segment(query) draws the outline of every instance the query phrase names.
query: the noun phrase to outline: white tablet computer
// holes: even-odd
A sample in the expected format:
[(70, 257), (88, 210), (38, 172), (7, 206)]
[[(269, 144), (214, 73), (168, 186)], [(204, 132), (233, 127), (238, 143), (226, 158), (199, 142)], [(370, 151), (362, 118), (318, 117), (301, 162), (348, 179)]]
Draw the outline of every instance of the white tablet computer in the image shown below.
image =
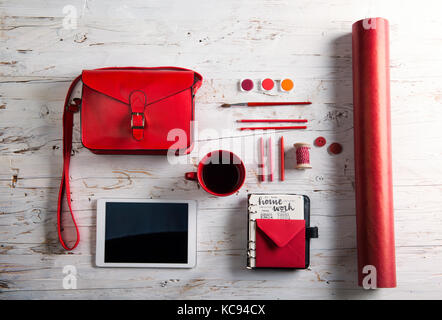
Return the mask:
[(100, 267), (143, 267), (166, 268), (193, 268), (196, 264), (196, 201), (184, 200), (150, 200), (128, 199), (99, 199), (97, 203), (96, 263)]

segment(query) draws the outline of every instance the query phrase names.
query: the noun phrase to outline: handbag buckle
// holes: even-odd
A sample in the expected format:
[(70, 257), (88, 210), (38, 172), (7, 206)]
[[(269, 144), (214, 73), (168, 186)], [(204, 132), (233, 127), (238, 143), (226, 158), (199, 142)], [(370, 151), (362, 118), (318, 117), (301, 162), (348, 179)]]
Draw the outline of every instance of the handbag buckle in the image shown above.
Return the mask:
[[(138, 112), (132, 112), (131, 115), (131, 128), (134, 129), (144, 129), (145, 125), (145, 118), (144, 113)], [(141, 116), (142, 118), (142, 124), (140, 127), (139, 125), (135, 126), (134, 125), (134, 115), (137, 116)]]
[(130, 93), (129, 100), (131, 112), (131, 123), (132, 135), (135, 140), (139, 141), (143, 140), (145, 124), (145, 116), (144, 112), (146, 105), (147, 100), (146, 95), (142, 90), (136, 90)]
[(70, 112), (75, 113), (79, 111), (81, 106), (81, 99), (79, 98), (74, 98), (72, 103), (68, 104), (66, 107), (66, 111)]

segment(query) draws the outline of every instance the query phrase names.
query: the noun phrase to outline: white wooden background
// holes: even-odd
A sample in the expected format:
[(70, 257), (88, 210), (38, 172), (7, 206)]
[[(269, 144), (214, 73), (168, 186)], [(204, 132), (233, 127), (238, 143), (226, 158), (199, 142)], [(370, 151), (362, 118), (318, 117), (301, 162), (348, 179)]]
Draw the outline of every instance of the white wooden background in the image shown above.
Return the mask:
[[(0, 299), (39, 298), (134, 299), (250, 299), (305, 299), (442, 298), (442, 134), (442, 23), (438, 1), (300, 1), (278, 0), (254, 1), (123, 1), (117, 0), (97, 1), (13, 0), (0, 3)], [(330, 156), (325, 148), (312, 150), (313, 170), (302, 172), (287, 168), (285, 182), (259, 183), (256, 177), (256, 165), (249, 162), (246, 184), (238, 194), (227, 198), (213, 198), (182, 178), (185, 171), (192, 170), (199, 157), (196, 151), (186, 158), (190, 164), (170, 166), (162, 156), (96, 156), (81, 146), (77, 115), (71, 175), (74, 208), (80, 225), (82, 239), (78, 248), (71, 253), (64, 252), (58, 243), (56, 232), (56, 205), (61, 172), (61, 132), (62, 103), (70, 81), (83, 69), (111, 66), (157, 66), (161, 65), (189, 67), (202, 73), (206, 81), (197, 96), (196, 114), (200, 133), (207, 129), (224, 130), (221, 141), (236, 149), (249, 133), (238, 132), (235, 120), (248, 117), (305, 117), (310, 120), (308, 132), (283, 131), (288, 146), (300, 141), (311, 142), (320, 135), (343, 144), (344, 152), (337, 156)], [(395, 212), (398, 288), (364, 291), (356, 286), (356, 259), (353, 148), (351, 56), (351, 25), (358, 19), (380, 15), (391, 21), (391, 77)], [(103, 197), (197, 199), (199, 203), (198, 222), (198, 266), (190, 270), (160, 269), (102, 269), (94, 267), (96, 199)], [(250, 271), (245, 269), (246, 247), (246, 196), (248, 192), (286, 192), (306, 194), (312, 199), (312, 224), (319, 227), (320, 238), (312, 240), (311, 268), (299, 271)], [(296, 83), (295, 91), (289, 94), (242, 93), (237, 90), (237, 81), (242, 77), (292, 77)], [(313, 100), (313, 105), (306, 107), (265, 108), (257, 110), (219, 108), (223, 102), (301, 100)], [(77, 290), (62, 289), (63, 269), (66, 265), (77, 267)], [(67, 5), (75, 6), (78, 14), (77, 29), (63, 29), (63, 8)], [(212, 149), (220, 140), (199, 137), (201, 146)], [(287, 166), (293, 166), (293, 150), (287, 150)]]

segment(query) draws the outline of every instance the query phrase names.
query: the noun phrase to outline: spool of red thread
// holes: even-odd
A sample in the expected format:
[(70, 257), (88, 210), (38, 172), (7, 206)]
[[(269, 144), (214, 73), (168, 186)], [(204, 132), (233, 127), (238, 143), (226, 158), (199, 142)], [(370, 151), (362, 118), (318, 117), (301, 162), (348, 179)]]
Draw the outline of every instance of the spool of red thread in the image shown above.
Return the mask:
[(297, 163), (295, 168), (298, 169), (308, 169), (312, 168), (311, 164), (310, 163), (310, 156), (309, 152), (310, 148), (310, 144), (306, 143), (295, 143), (294, 146), (296, 150), (296, 161)]

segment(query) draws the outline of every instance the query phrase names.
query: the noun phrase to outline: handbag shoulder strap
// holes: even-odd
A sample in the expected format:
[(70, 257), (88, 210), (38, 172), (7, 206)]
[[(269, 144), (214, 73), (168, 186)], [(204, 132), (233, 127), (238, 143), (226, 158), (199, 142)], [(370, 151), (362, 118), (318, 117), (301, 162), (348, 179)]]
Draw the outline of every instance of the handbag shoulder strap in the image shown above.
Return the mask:
[[(70, 97), (76, 85), (81, 79), (81, 75), (76, 77), (70, 86), (66, 97), (63, 112), (63, 169), (58, 199), (57, 216), (57, 227), (59, 240), (64, 249), (69, 250), (76, 248), (80, 240), (80, 236), (78, 227), (72, 210), (69, 179), (69, 169), (72, 146), (73, 119), (75, 113), (79, 111), (81, 100), (77, 98), (73, 100), (73, 104), (70, 103)], [(66, 196), (69, 209), (76, 232), (76, 241), (73, 246), (68, 246), (64, 241), (62, 234), (62, 204), (64, 191), (66, 191)]]
[[(64, 249), (69, 251), (76, 248), (80, 240), (79, 230), (71, 206), (71, 197), (69, 179), (69, 172), (70, 160), (72, 149), (72, 144), (73, 122), (74, 114), (80, 110), (81, 99), (73, 99), (73, 103), (70, 103), (70, 97), (76, 85), (81, 79), (81, 75), (76, 77), (70, 86), (67, 94), (65, 100), (63, 112), (63, 169), (58, 198), (57, 217), (57, 228), (59, 240)], [(63, 196), (65, 192), (70, 214), (75, 228), (76, 236), (76, 241), (72, 246), (68, 246), (65, 242), (62, 236), (62, 206)], [(118, 68), (110, 67), (112, 68), (102, 68), (103, 70), (108, 69), (113, 69), (117, 70), (121, 69), (126, 70), (134, 69), (153, 70), (173, 70), (192, 71), (184, 68), (172, 67), (138, 68), (139, 67)], [(199, 73), (195, 72), (195, 81), (193, 85), (194, 91), (195, 93), (201, 85), (202, 81), (202, 77)]]

